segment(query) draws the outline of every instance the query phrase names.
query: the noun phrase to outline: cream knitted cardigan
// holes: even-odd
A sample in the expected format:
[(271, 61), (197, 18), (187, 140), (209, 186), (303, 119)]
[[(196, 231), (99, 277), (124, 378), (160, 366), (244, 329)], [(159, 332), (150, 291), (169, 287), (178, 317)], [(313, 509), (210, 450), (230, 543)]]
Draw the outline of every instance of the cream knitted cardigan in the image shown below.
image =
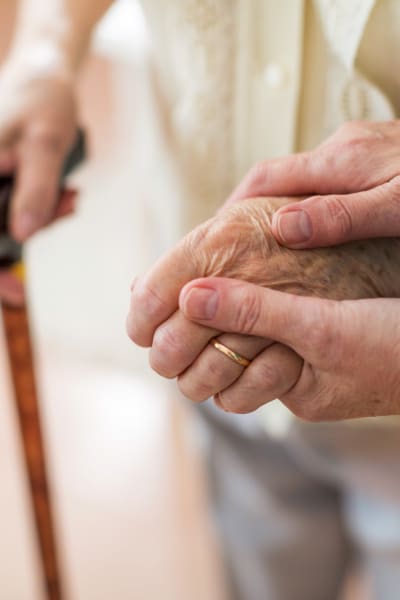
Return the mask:
[[(159, 66), (159, 97), (164, 117), (162, 124), (168, 150), (174, 161), (181, 185), (181, 217), (184, 230), (188, 230), (214, 213), (244, 173), (256, 160), (295, 151), (299, 96), (301, 92), (305, 0), (169, 0), (161, 9), (159, 0), (142, 0), (152, 32)], [(324, 108), (326, 115), (324, 130), (320, 132), (321, 139), (335, 129), (346, 118), (390, 119), (395, 113), (384, 93), (355, 70), (357, 55), (368, 20), (376, 4), (380, 2), (390, 4), (391, 0), (313, 0), (320, 17), (330, 57), (327, 81), (327, 96)], [(260, 74), (272, 55), (283, 57), (290, 76), (290, 84), (280, 94), (270, 88)], [(349, 103), (348, 114), (343, 114), (343, 98)], [(355, 88), (355, 104), (347, 92)], [(275, 428), (270, 412), (268, 419)]]

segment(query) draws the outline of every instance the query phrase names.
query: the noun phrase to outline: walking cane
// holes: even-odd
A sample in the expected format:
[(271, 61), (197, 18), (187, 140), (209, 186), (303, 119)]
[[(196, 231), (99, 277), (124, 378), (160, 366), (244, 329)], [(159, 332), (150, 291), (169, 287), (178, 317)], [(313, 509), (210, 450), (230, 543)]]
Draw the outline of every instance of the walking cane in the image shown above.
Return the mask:
[[(48, 600), (60, 600), (64, 598), (55, 529), (51, 495), (47, 470), (45, 447), (41, 427), (40, 408), (35, 373), (33, 346), (30, 329), (28, 310), (26, 302), (15, 305), (2, 300), (1, 309), (12, 380), (28, 483), (45, 587)], [(16, 279), (20, 286), (25, 287), (25, 272), (22, 255), (22, 247), (8, 235), (8, 208), (13, 186), (13, 178), (0, 178), (0, 269), (7, 272)], [(75, 146), (66, 163), (63, 175), (63, 179), (85, 158), (85, 136), (80, 132)]]

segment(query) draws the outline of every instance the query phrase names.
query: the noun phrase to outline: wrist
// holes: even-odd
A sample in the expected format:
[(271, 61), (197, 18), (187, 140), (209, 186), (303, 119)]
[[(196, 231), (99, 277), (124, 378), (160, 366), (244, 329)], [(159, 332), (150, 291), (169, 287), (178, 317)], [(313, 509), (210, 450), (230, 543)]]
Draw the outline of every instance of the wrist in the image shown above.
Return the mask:
[(7, 63), (20, 70), (32, 73), (33, 78), (51, 76), (66, 79), (75, 77), (90, 40), (91, 28), (85, 22), (81, 22), (70, 12), (68, 3), (64, 1), (53, 3), (48, 0), (20, 0), (20, 10), (13, 42), (8, 58)]
[(33, 80), (38, 79), (57, 79), (65, 81), (72, 81), (75, 79), (77, 68), (66, 50), (64, 45), (58, 40), (51, 37), (39, 36), (36, 38), (25, 39), (23, 43), (17, 43), (12, 47), (3, 67), (3, 76), (7, 77), (8, 73), (13, 78), (15, 77), (24, 79), (28, 78)]

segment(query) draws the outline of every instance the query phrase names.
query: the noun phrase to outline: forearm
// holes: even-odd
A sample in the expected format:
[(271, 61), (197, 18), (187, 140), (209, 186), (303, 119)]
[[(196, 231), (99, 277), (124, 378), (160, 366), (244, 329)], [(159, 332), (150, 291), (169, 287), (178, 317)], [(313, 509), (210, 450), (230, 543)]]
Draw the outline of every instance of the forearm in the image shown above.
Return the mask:
[(19, 0), (19, 6), (16, 30), (11, 50), (11, 56), (19, 62), (37, 63), (38, 69), (41, 62), (43, 68), (50, 68), (71, 74), (75, 73), (85, 54), (88, 46), (93, 28), (97, 22), (114, 0), (48, 0)]

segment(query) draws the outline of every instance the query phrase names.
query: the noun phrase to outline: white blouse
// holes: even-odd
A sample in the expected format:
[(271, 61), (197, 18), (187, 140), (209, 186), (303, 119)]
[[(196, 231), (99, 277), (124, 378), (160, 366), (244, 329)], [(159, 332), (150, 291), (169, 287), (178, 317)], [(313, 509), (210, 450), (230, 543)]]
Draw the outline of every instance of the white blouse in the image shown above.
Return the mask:
[(251, 165), (262, 159), (315, 146), (347, 119), (381, 120), (391, 118), (400, 111), (400, 2), (396, 0), (242, 0), (168, 0), (161, 9), (159, 0), (142, 0), (152, 33), (159, 78), (158, 92), (168, 122), (164, 129), (171, 155), (175, 156), (179, 178), (184, 180), (186, 230), (211, 215)]

